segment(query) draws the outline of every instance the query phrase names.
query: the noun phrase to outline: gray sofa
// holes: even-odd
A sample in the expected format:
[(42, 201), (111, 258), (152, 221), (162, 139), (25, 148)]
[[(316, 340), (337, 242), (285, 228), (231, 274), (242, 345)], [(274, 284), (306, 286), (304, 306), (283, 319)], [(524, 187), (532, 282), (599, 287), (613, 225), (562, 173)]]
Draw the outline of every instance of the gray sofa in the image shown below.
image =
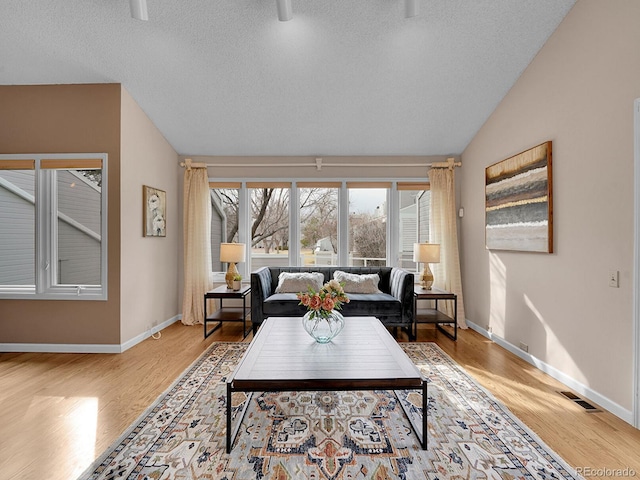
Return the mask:
[(265, 318), (272, 316), (303, 316), (306, 310), (299, 302), (295, 293), (275, 293), (280, 272), (322, 272), (326, 281), (332, 280), (334, 271), (338, 270), (355, 274), (378, 274), (381, 279), (378, 286), (380, 293), (368, 294), (346, 293), (351, 301), (343, 305), (341, 312), (344, 316), (376, 316), (385, 326), (405, 328), (412, 339), (412, 324), (414, 316), (414, 301), (413, 294), (414, 274), (396, 267), (353, 267), (331, 266), (315, 266), (313, 267), (263, 267), (251, 273), (251, 317), (254, 335)]

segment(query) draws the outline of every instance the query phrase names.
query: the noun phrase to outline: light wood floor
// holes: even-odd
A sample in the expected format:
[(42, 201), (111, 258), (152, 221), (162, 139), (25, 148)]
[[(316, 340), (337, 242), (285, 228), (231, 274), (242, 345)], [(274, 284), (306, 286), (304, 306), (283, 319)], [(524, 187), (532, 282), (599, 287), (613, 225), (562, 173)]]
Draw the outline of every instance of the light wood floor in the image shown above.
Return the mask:
[[(204, 341), (201, 327), (187, 327), (177, 323), (164, 330), (159, 340), (149, 339), (121, 354), (0, 354), (0, 480), (73, 480), (135, 420), (155, 398), (214, 341), (241, 341), (240, 325), (226, 324)], [(470, 329), (461, 331), (455, 343), (428, 325), (421, 325), (417, 341), (434, 341), (509, 408), (572, 466), (593, 469), (633, 469), (640, 478), (640, 432), (608, 412), (588, 413), (556, 392), (566, 387)], [(591, 476), (592, 478), (621, 478), (615, 475), (599, 475)], [(398, 341), (407, 341), (402, 333)]]

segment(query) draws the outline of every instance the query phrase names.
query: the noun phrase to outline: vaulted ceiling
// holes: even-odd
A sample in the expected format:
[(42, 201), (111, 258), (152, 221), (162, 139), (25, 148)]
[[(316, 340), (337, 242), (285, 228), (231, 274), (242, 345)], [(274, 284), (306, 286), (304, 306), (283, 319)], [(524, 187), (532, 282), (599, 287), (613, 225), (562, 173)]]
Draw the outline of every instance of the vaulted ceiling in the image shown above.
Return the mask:
[(293, 20), (278, 22), (275, 0), (148, 0), (148, 22), (132, 19), (128, 0), (1, 0), (0, 5), (0, 85), (121, 82), (180, 155), (443, 155), (461, 153), (570, 9), (575, 0), (418, 0), (419, 16), (405, 19), (403, 0), (292, 0)]

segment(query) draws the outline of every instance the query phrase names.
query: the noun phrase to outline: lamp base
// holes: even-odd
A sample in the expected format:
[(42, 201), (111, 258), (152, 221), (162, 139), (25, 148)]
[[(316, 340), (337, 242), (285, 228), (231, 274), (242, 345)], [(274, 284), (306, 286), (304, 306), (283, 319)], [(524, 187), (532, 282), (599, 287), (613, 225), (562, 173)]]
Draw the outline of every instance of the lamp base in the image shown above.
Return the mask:
[(225, 279), (227, 286), (228, 289), (233, 289), (233, 284), (234, 278), (238, 273), (237, 269), (236, 268), (235, 263), (229, 263), (227, 273), (226, 271)]
[(434, 281), (434, 277), (427, 263), (425, 263), (425, 267), (422, 273), (419, 278), (420, 278), (420, 282), (422, 287), (422, 289), (431, 290)]

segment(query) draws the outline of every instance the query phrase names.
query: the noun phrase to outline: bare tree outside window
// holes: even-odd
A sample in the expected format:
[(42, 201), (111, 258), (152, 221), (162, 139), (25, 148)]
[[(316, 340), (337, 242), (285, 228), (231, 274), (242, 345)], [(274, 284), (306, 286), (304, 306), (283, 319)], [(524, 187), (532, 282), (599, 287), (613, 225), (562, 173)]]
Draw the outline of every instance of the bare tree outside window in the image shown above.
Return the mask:
[(300, 188), (299, 193), (300, 200), (301, 250), (304, 265), (311, 265), (315, 264), (328, 265), (337, 264), (338, 242), (338, 188)]
[(252, 215), (251, 236), (251, 247), (264, 248), (264, 253), (269, 253), (273, 250), (279, 251), (288, 248), (289, 216), (289, 188), (260, 188), (251, 190), (251, 211)]
[(386, 218), (375, 217), (369, 214), (362, 214), (350, 216), (350, 228), (351, 250), (354, 266), (358, 263), (365, 266), (384, 266), (386, 263)]
[(386, 207), (387, 189), (349, 188), (349, 259), (350, 265), (359, 266), (375, 266), (386, 265)]

